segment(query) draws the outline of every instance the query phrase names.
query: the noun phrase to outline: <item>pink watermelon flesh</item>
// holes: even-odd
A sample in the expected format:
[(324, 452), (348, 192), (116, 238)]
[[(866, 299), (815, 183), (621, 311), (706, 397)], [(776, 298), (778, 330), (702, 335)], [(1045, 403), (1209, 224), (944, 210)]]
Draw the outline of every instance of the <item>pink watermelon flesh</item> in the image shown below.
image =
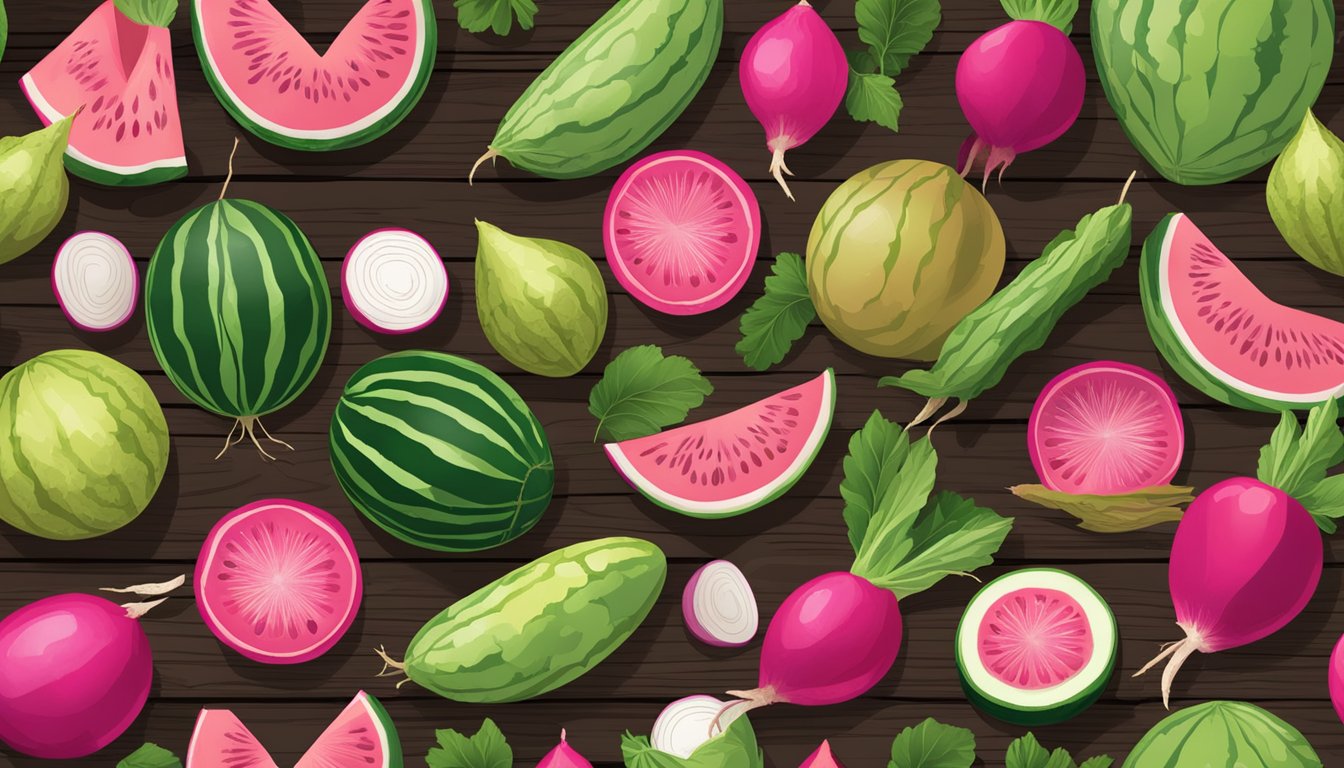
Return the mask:
[(1090, 625), (1080, 604), (1065, 592), (1041, 588), (1023, 588), (1007, 593), (991, 605), (978, 629), (978, 656), (982, 667), (1000, 681), (1019, 689), (1038, 690), (1053, 687), (1073, 677), (1083, 668), (1093, 654), (1093, 639)]
[(200, 614), (219, 640), (250, 659), (273, 664), (294, 664), (318, 658), (338, 642), (352, 624), (363, 594), (359, 561), (347, 530), (333, 517), (320, 509), (295, 501), (276, 499), (252, 503), (221, 518), (205, 541), (196, 568), (195, 587)]
[(1183, 424), (1174, 394), (1161, 378), (1139, 367), (1119, 362), (1102, 361), (1076, 366), (1053, 378), (1038, 398), (1028, 425), (1029, 453), (1042, 484), (1053, 490), (1075, 494), (1121, 494), (1171, 482), (1179, 466), (1184, 448)]
[(43, 124), (49, 124), (85, 107), (72, 126), (66, 162), (72, 173), (96, 182), (108, 184), (152, 184), (186, 174), (186, 163), (178, 107), (170, 36), (167, 28), (136, 24), (115, 8), (113, 0), (105, 0), (83, 23), (21, 79), (21, 87)]
[(829, 370), (812, 380), (722, 416), (644, 437), (604, 446), (609, 459), (630, 484), (657, 504), (691, 516), (722, 517), (752, 510), (778, 497), (792, 486), (813, 461), (831, 425), (835, 395), (833, 371)]
[(745, 180), (720, 161), (701, 152), (673, 151), (651, 155), (628, 168), (617, 181), (607, 204), (604, 222), (606, 253), (616, 278), (636, 299), (657, 310), (676, 315), (704, 313), (724, 305), (738, 293), (750, 275), (759, 247), (761, 223), (758, 202)]
[(279, 768), (256, 738), (230, 710), (203, 710), (200, 713), (189, 745), (184, 768)]
[[(1174, 311), (1175, 329), (1187, 351), (1220, 378), (1234, 380), (1238, 389), (1255, 392), (1258, 388), (1252, 382), (1271, 382), (1274, 392), (1310, 404), (1338, 394), (1344, 379), (1344, 324), (1274, 302), (1262, 293), (1186, 216), (1181, 215), (1169, 226), (1161, 296), (1170, 317)], [(1188, 289), (1180, 294), (1173, 294), (1173, 285)]]
[(377, 700), (362, 691), (327, 728), (295, 765), (296, 768), (402, 768), (400, 744), (391, 720)]

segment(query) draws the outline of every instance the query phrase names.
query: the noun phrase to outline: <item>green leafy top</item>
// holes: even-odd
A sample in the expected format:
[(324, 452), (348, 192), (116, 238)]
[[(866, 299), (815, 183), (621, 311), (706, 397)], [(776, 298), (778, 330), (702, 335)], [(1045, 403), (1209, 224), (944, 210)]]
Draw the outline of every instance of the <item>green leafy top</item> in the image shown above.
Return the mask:
[(905, 430), (874, 412), (863, 428), (851, 437), (840, 490), (845, 503), (843, 514), (856, 555), (851, 571), (903, 598), (927, 589), (947, 575), (967, 573), (989, 563), (1012, 527), (1012, 521), (949, 491), (930, 497), (936, 475), (937, 457), (928, 436), (912, 443)]
[(520, 28), (524, 30), (531, 30), (534, 25), (534, 18), (538, 11), (534, 0), (454, 0), (454, 5), (457, 12), (459, 26), (472, 33), (478, 33), (490, 29), (496, 34), (502, 36), (510, 34), (515, 17)]
[(713, 387), (690, 360), (681, 356), (665, 356), (660, 348), (650, 344), (624, 350), (605, 367), (603, 377), (592, 389), (589, 400), (589, 412), (599, 420), (595, 439), (621, 441), (651, 435), (668, 426), (681, 423), (691, 410), (701, 405), (705, 397), (712, 393)]
[(1078, 0), (999, 0), (1007, 15), (1016, 20), (1028, 20), (1045, 22), (1057, 27), (1067, 35), (1071, 33), (1073, 20), (1078, 10), (1079, 4)]
[(740, 320), (741, 339), (735, 348), (749, 367), (761, 372), (780, 362), (816, 316), (808, 290), (803, 260), (797, 253), (786, 252), (778, 254), (772, 269), (772, 275), (766, 278), (764, 294), (753, 303)]
[(175, 17), (178, 7), (178, 0), (114, 0), (115, 6), (120, 12), (138, 24), (161, 27), (167, 27)]
[(943, 724), (930, 717), (916, 726), (906, 728), (893, 740), (888, 768), (970, 768), (975, 760), (976, 741), (973, 733), (967, 729)]
[(1297, 500), (1310, 512), (1320, 528), (1328, 534), (1337, 531), (1337, 519), (1344, 516), (1344, 475), (1327, 476), (1327, 471), (1344, 461), (1344, 436), (1338, 425), (1339, 410), (1338, 401), (1332, 399), (1313, 407), (1307, 416), (1305, 430), (1299, 426), (1296, 415), (1290, 411), (1282, 412), (1279, 424), (1272, 434), (1269, 443), (1261, 448), (1256, 477), (1262, 482), (1280, 489)]
[(743, 715), (735, 719), (724, 732), (700, 745), (689, 758), (683, 758), (655, 749), (647, 736), (635, 736), (627, 731), (622, 737), (621, 750), (626, 768), (763, 768), (764, 762), (763, 754), (758, 745), (754, 731), (747, 717)]
[(1051, 752), (1042, 747), (1032, 733), (1012, 741), (1005, 756), (1005, 768), (1110, 768), (1113, 762), (1112, 758), (1104, 755), (1091, 758), (1079, 765), (1068, 751), (1062, 748), (1058, 748)]
[(486, 718), (477, 733), (469, 737), (452, 729), (436, 730), (435, 734), (439, 746), (430, 749), (426, 757), (428, 768), (513, 768), (513, 753), (501, 731), (490, 718)]
[(146, 743), (130, 755), (117, 763), (117, 768), (182, 768), (182, 762), (171, 752), (153, 743)]
[(875, 122), (893, 131), (898, 131), (903, 100), (894, 87), (894, 78), (907, 66), (910, 59), (925, 48), (941, 20), (941, 7), (938, 0), (856, 0), (855, 11), (859, 37), (867, 48), (849, 53), (850, 75), (846, 98), (846, 109), (855, 120)]

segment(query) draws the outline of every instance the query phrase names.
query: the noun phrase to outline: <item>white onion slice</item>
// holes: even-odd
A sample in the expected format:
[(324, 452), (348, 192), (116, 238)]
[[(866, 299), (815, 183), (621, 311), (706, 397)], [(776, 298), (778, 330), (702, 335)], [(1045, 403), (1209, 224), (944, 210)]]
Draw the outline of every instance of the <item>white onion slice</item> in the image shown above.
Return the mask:
[[(727, 703), (706, 695), (694, 695), (672, 702), (662, 711), (653, 725), (649, 743), (656, 749), (684, 759), (689, 758), (696, 749), (713, 737), (719, 735), (735, 720), (745, 712), (745, 706), (733, 706), (723, 711)], [(715, 727), (714, 721), (722, 710), (722, 716)]]
[(701, 567), (688, 582), (683, 593), (682, 608), (689, 631), (697, 638), (708, 644), (723, 647), (732, 647), (744, 645), (752, 640), (758, 631), (759, 613), (752, 589), (740, 569), (732, 563), (724, 560), (715, 560)]
[(343, 299), (348, 309), (358, 322), (373, 331), (392, 334), (403, 334), (423, 329), (437, 319), (445, 304), (449, 289), (448, 275), (439, 255), (423, 237), (406, 229), (386, 228), (373, 231), (363, 237), (351, 248), (344, 261), (342, 271)]
[(101, 232), (83, 231), (71, 236), (60, 246), (53, 262), (52, 275), (53, 291), (67, 319), (78, 328), (88, 331), (109, 331), (122, 326), (134, 313), (139, 291), (139, 274), (129, 251), (117, 238)]

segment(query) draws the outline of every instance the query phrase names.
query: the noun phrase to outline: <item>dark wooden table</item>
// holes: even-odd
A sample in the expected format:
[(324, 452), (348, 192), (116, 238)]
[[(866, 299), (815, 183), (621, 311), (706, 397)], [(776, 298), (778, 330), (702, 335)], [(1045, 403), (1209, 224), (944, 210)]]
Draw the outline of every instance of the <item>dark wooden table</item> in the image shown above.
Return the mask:
[[(144, 622), (155, 651), (156, 675), (150, 704), (127, 735), (80, 766), (111, 766), (147, 739), (183, 753), (201, 707), (231, 707), (285, 766), (291, 764), (361, 687), (383, 700), (397, 723), (409, 765), (420, 765), (438, 727), (474, 730), (484, 716), (495, 718), (514, 746), (518, 766), (534, 764), (566, 727), (574, 745), (598, 765), (618, 765), (620, 732), (646, 733), (663, 704), (684, 695), (752, 685), (758, 650), (716, 651), (689, 640), (678, 608), (681, 589), (694, 567), (712, 557), (732, 558), (750, 577), (767, 618), (794, 585), (850, 560), (837, 488), (845, 439), (875, 407), (901, 422), (919, 410), (915, 396), (874, 385), (904, 364), (855, 354), (815, 327), (781, 365), (767, 374), (751, 374), (734, 353), (738, 317), (757, 293), (775, 251), (802, 251), (815, 211), (840, 181), (874, 163), (903, 157), (953, 162), (966, 129), (952, 91), (957, 54), (979, 34), (1004, 20), (994, 0), (944, 0), (944, 21), (929, 48), (897, 82), (906, 102), (900, 135), (838, 115), (810, 145), (790, 153), (797, 203), (788, 202), (769, 178), (762, 134), (742, 101), (734, 65), (753, 30), (789, 5), (785, 0), (729, 0), (722, 56), (700, 96), (652, 149), (690, 147), (713, 153), (753, 181), (768, 226), (759, 264), (744, 294), (720, 311), (689, 319), (658, 315), (631, 300), (607, 274), (612, 310), (607, 340), (586, 372), (562, 382), (522, 374), (490, 350), (473, 309), (474, 216), (520, 233), (570, 241), (601, 261), (600, 215), (615, 172), (567, 183), (537, 179), (501, 164), (468, 187), (464, 176), (511, 102), (540, 70), (609, 5), (608, 0), (541, 0), (536, 30), (501, 39), (458, 31), (450, 0), (438, 0), (441, 51), (426, 98), (403, 125), (372, 145), (330, 155), (280, 150), (246, 134), (228, 118), (203, 81), (184, 6), (172, 27), (190, 175), (179, 182), (128, 191), (73, 181), (70, 209), (55, 233), (32, 253), (0, 268), (0, 363), (7, 368), (51, 348), (94, 348), (143, 372), (165, 407), (173, 438), (168, 477), (153, 504), (132, 526), (99, 540), (63, 544), (0, 531), (0, 614), (47, 594), (162, 579), (191, 570), (205, 532), (226, 511), (264, 496), (289, 496), (325, 507), (348, 525), (365, 564), (364, 609), (344, 641), (322, 659), (296, 668), (258, 665), (220, 646), (202, 623), (190, 597), (175, 598)], [(1344, 320), (1343, 282), (1294, 257), (1277, 234), (1264, 207), (1265, 170), (1220, 187), (1187, 189), (1160, 179), (1129, 145), (1091, 73), (1082, 118), (1060, 141), (1020, 158), (988, 196), (1007, 230), (1010, 278), (1060, 230), (1115, 198), (1131, 169), (1140, 172), (1133, 190), (1135, 247), (1127, 266), (1063, 319), (1044, 349), (1020, 359), (1003, 382), (940, 433), (941, 483), (1017, 519), (1014, 531), (987, 576), (1030, 565), (1062, 565), (1090, 581), (1111, 602), (1123, 634), (1119, 668), (1101, 702), (1074, 721), (1037, 731), (1043, 743), (1120, 758), (1163, 714), (1156, 674), (1133, 680), (1128, 675), (1177, 633), (1166, 589), (1166, 562), (1173, 526), (1112, 537), (1078, 531), (1065, 516), (1016, 501), (1004, 487), (1035, 480), (1024, 443), (1026, 417), (1042, 384), (1065, 367), (1104, 357), (1163, 371), (1185, 410), (1188, 446), (1180, 480), (1202, 488), (1232, 473), (1248, 473), (1277, 418), (1215, 405), (1167, 370), (1144, 328), (1137, 287), (1138, 246), (1162, 214), (1187, 211), (1273, 298)], [(405, 226), (423, 233), (447, 259), (453, 289), (445, 316), (428, 330), (404, 338), (371, 335), (337, 308), (331, 347), (318, 378), (302, 398), (267, 422), (297, 449), (268, 464), (243, 446), (214, 461), (229, 425), (184, 401), (152, 356), (141, 315), (119, 331), (101, 335), (73, 331), (57, 307), (47, 281), (51, 256), (62, 239), (78, 229), (102, 229), (123, 239), (142, 266), (174, 220), (219, 193), (230, 143), (243, 136), (230, 193), (279, 207), (301, 224), (324, 259), (335, 294), (340, 260), (357, 237), (379, 226)], [(550, 436), (559, 469), (556, 499), (539, 527), (508, 546), (475, 555), (445, 556), (401, 544), (362, 519), (336, 485), (327, 461), (326, 426), (342, 384), (359, 365), (391, 349), (429, 347), (469, 356), (500, 372), (536, 410)], [(425, 618), (519, 564), (568, 543), (615, 534), (644, 536), (664, 547), (672, 566), (664, 596), (633, 638), (585, 678), (538, 700), (504, 706), (464, 706), (374, 677), (380, 643), (399, 653)], [(639, 342), (691, 357), (713, 380), (717, 391), (696, 416), (722, 413), (835, 366), (840, 395), (834, 431), (811, 471), (785, 499), (744, 517), (716, 522), (679, 517), (635, 498), (593, 443), (586, 397), (608, 359)], [(906, 639), (895, 669), (872, 693), (846, 705), (817, 709), (775, 707), (753, 717), (770, 765), (792, 768), (825, 737), (851, 768), (884, 767), (893, 735), (928, 715), (975, 730), (985, 766), (1000, 765), (1006, 744), (1025, 730), (987, 719), (965, 701), (954, 668), (951, 637), (975, 582), (951, 579), (905, 602)], [(1214, 699), (1243, 699), (1268, 708), (1306, 733), (1327, 765), (1344, 765), (1344, 730), (1327, 699), (1326, 662), (1344, 621), (1344, 538), (1327, 543), (1327, 564), (1318, 593), (1299, 618), (1269, 640), (1188, 663), (1175, 685), (1173, 707)], [(38, 125), (15, 81), (95, 7), (94, 0), (10, 2), (11, 38), (0, 71), (0, 133), (23, 134)], [(360, 0), (278, 3), (317, 44), (329, 44)], [(1344, 59), (1338, 59), (1316, 109), (1336, 133), (1344, 133)], [(851, 1), (818, 3), (846, 45), (857, 44)], [(1073, 36), (1092, 70), (1084, 19)], [(0, 765), (50, 765), (2, 752)]]

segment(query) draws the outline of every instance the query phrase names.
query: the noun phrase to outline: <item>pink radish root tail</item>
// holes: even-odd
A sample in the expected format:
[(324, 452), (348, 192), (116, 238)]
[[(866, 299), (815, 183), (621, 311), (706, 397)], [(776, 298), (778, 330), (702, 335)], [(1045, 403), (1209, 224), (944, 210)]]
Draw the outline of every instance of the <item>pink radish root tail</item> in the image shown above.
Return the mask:
[(1186, 632), (1186, 637), (1182, 640), (1166, 644), (1161, 652), (1132, 676), (1137, 677), (1149, 671), (1166, 658), (1167, 662), (1162, 673), (1161, 686), (1164, 708), (1170, 710), (1169, 701), (1171, 688), (1175, 677), (1187, 659), (1195, 652), (1210, 652), (1203, 638), (1195, 628), (1177, 624)]
[(991, 146), (977, 135), (965, 161), (959, 172), (962, 177), (966, 177), (979, 159), (984, 155), (984, 171), (982, 177), (982, 194), (987, 188), (987, 182), (990, 175), (997, 169), (997, 181), (1001, 183), (1004, 172), (1015, 160), (1016, 153), (1012, 148)]
[(401, 675), (405, 675), (404, 679), (397, 682), (395, 687), (398, 689), (411, 680), (405, 671), (407, 665), (403, 662), (397, 661), (391, 658), (386, 652), (385, 647), (381, 646), (373, 650), (385, 664), (382, 669), (375, 677), (387, 677)]
[(796, 200), (783, 174), (793, 176), (794, 174), (788, 167), (785, 160), (785, 153), (791, 142), (788, 137), (779, 137), (767, 143), (772, 152), (772, 158), (769, 171), (781, 187), (791, 201)]
[(724, 728), (721, 725), (722, 718), (735, 707), (742, 707), (742, 715), (751, 710), (772, 705), (778, 703), (787, 703), (787, 700), (778, 695), (772, 685), (766, 687), (743, 691), (727, 691), (728, 695), (736, 697), (736, 700), (725, 703), (716, 714), (709, 726), (709, 734), (711, 738), (723, 732)]

